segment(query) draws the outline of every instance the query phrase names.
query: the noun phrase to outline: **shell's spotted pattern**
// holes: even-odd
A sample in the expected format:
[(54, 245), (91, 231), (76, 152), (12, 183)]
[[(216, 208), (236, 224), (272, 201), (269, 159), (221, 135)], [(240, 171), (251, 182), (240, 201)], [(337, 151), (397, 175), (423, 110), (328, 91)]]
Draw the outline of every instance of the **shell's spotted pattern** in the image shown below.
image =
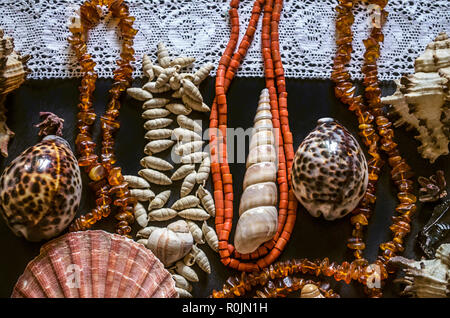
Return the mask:
[(368, 167), (364, 154), (354, 137), (341, 125), (330, 118), (324, 118), (318, 121), (318, 125), (305, 139), (300, 145), (295, 156), (292, 171), (292, 180), (295, 195), (312, 216), (318, 217), (322, 214), (327, 221), (342, 217), (355, 208), (365, 193), (368, 182)]
[(1, 213), (14, 233), (22, 236), (31, 241), (37, 241), (50, 238), (59, 234), (72, 221), (78, 208), (81, 196), (82, 185), (80, 171), (76, 159), (66, 141), (60, 137), (48, 136), (41, 142), (27, 149), (20, 155), (5, 169), (0, 178), (0, 205)]

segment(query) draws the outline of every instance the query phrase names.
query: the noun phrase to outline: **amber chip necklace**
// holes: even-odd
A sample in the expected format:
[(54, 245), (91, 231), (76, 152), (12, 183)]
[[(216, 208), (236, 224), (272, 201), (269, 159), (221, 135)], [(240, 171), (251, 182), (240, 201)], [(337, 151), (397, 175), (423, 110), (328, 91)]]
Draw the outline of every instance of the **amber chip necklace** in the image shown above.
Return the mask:
[[(77, 116), (78, 134), (75, 141), (77, 150), (80, 155), (78, 160), (79, 166), (84, 168), (91, 181), (90, 186), (96, 195), (96, 207), (86, 214), (75, 220), (70, 227), (70, 231), (76, 231), (89, 229), (100, 219), (109, 216), (112, 205), (118, 207), (118, 213), (114, 216), (118, 221), (116, 232), (121, 235), (129, 236), (131, 229), (130, 224), (134, 222), (133, 210), (136, 200), (130, 196), (130, 192), (121, 172), (121, 168), (114, 165), (116, 161), (114, 153), (114, 133), (121, 127), (118, 120), (120, 105), (119, 98), (126, 89), (131, 86), (133, 69), (130, 63), (134, 58), (133, 40), (137, 30), (133, 29), (134, 18), (129, 15), (128, 6), (121, 0), (91, 0), (82, 4), (80, 8), (80, 15), (74, 18), (69, 28), (72, 34), (68, 39), (75, 53), (83, 73), (80, 89), (79, 112)], [(122, 37), (122, 50), (117, 63), (118, 67), (114, 72), (112, 88), (109, 90), (110, 98), (105, 114), (100, 117), (102, 140), (101, 154), (100, 158), (95, 154), (96, 144), (92, 139), (92, 127), (97, 116), (93, 108), (92, 96), (98, 76), (94, 69), (96, 63), (92, 60), (92, 56), (88, 53), (86, 40), (88, 31), (100, 22), (102, 11), (101, 6), (106, 6), (113, 17), (119, 20), (118, 26)]]

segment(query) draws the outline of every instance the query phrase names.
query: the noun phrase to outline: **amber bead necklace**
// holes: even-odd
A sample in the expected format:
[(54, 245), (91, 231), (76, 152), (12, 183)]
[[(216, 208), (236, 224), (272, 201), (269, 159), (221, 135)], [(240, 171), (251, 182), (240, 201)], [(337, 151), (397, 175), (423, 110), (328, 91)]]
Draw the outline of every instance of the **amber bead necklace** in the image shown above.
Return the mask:
[[(231, 25), (231, 35), (227, 46), (219, 62), (216, 77), (216, 96), (212, 106), (210, 118), (210, 137), (211, 169), (214, 188), (214, 196), (216, 207), (215, 225), (219, 240), (219, 252), (222, 264), (235, 269), (248, 272), (259, 270), (274, 262), (285, 248), (295, 223), (297, 202), (293, 193), (289, 188), (288, 183), (294, 154), (293, 147), (292, 135), (289, 129), (287, 107), (287, 95), (285, 85), (284, 72), (280, 55), (278, 35), (278, 26), (283, 5), (283, 0), (258, 0), (254, 2), (252, 13), (248, 26), (237, 51), (233, 54), (238, 41), (239, 33), (239, 21), (238, 10), (239, 0), (231, 0), (229, 13)], [(239, 254), (229, 240), (233, 219), (233, 196), (232, 177), (227, 160), (226, 130), (227, 126), (227, 104), (226, 93), (234, 76), (252, 41), (263, 7), (264, 11), (262, 26), (262, 53), (264, 58), (266, 86), (269, 91), (273, 125), (274, 129), (281, 129), (278, 151), (278, 182), (280, 194), (278, 229), (273, 239), (260, 246), (255, 252), (248, 254)]]
[[(373, 25), (368, 39), (364, 40), (365, 50), (362, 71), (364, 75), (364, 96), (367, 102), (365, 106), (363, 96), (355, 96), (356, 89), (345, 66), (351, 61), (353, 34), (351, 30), (354, 20), (352, 10), (356, 0), (338, 0), (336, 23), (336, 37), (337, 51), (334, 61), (332, 79), (336, 84), (335, 95), (357, 115), (361, 137), (368, 148), (368, 152), (371, 157), (369, 161), (369, 185), (366, 194), (350, 219), (353, 226), (352, 236), (348, 241), (347, 246), (354, 251), (355, 260), (351, 263), (345, 262), (339, 264), (325, 259), (312, 261), (305, 259), (296, 259), (276, 263), (260, 271), (247, 274), (243, 272), (239, 277), (230, 277), (224, 285), (222, 291), (213, 291), (212, 296), (217, 298), (240, 296), (251, 290), (254, 286), (267, 284), (272, 279), (278, 279), (279, 285), (268, 289), (270, 297), (280, 296), (277, 290), (290, 290), (294, 283), (292, 279), (284, 279), (296, 274), (321, 275), (332, 277), (337, 281), (344, 280), (348, 285), (353, 279), (365, 285), (364, 291), (371, 297), (382, 297), (381, 285), (370, 285), (377, 280), (384, 281), (388, 276), (387, 262), (391, 258), (404, 250), (403, 241), (410, 230), (411, 218), (416, 209), (416, 198), (413, 193), (412, 171), (400, 154), (394, 139), (394, 132), (391, 128), (392, 124), (384, 115), (380, 100), (381, 92), (377, 75), (377, 60), (380, 54), (380, 44), (383, 40), (381, 29), (382, 23)], [(395, 210), (401, 215), (392, 217), (393, 223), (389, 228), (393, 233), (393, 240), (380, 244), (381, 254), (372, 266), (361, 256), (365, 246), (363, 242), (363, 226), (366, 226), (376, 200), (375, 193), (377, 181), (383, 165), (379, 149), (386, 153), (391, 170), (391, 176), (399, 191), (397, 195), (400, 202)], [(388, 14), (384, 9), (388, 0), (371, 0), (367, 2), (376, 6), (382, 22)], [(372, 122), (375, 121), (376, 130)]]
[[(80, 155), (78, 160), (79, 166), (83, 167), (91, 180), (90, 186), (96, 194), (96, 207), (88, 213), (75, 220), (70, 227), (70, 231), (76, 231), (89, 229), (99, 220), (108, 216), (111, 212), (111, 204), (119, 208), (115, 218), (119, 221), (116, 227), (116, 233), (128, 236), (131, 231), (130, 224), (134, 222), (134, 216), (133, 212), (136, 201), (130, 195), (127, 184), (124, 180), (120, 167), (114, 167), (116, 160), (114, 153), (114, 133), (119, 129), (120, 125), (117, 119), (119, 115), (120, 103), (119, 98), (126, 89), (131, 86), (133, 69), (130, 63), (134, 58), (133, 40), (137, 31), (132, 26), (135, 19), (129, 15), (128, 6), (121, 0), (91, 0), (83, 3), (80, 8), (80, 16), (75, 18), (69, 28), (72, 34), (68, 39), (81, 66), (83, 77), (81, 81), (79, 110), (77, 125), (79, 132), (76, 138), (76, 148)], [(122, 51), (117, 62), (118, 67), (114, 72), (114, 81), (109, 91), (110, 97), (105, 114), (100, 117), (102, 138), (102, 145), (100, 158), (95, 154), (96, 144), (92, 139), (92, 127), (97, 116), (93, 108), (92, 97), (98, 75), (94, 69), (96, 64), (87, 50), (87, 31), (99, 23), (102, 12), (101, 6), (106, 6), (113, 17), (119, 19), (119, 27), (122, 39)]]

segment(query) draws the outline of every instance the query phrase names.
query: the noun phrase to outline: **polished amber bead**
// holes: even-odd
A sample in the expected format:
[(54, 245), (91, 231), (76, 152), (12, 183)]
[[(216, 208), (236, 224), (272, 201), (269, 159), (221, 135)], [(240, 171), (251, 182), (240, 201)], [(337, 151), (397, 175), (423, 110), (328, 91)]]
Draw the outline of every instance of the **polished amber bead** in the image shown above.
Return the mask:
[(415, 203), (417, 201), (416, 196), (415, 196), (411, 193), (405, 192), (401, 192), (397, 194), (397, 196), (401, 203)]
[(99, 164), (97, 165), (96, 165), (90, 169), (89, 174), (90, 179), (94, 181), (98, 181), (106, 177), (107, 173), (105, 168), (100, 164)]
[(123, 176), (121, 172), (121, 168), (119, 167), (115, 167), (111, 169), (109, 173), (108, 180), (109, 184), (113, 186), (122, 184), (124, 180)]
[(79, 158), (78, 161), (79, 166), (90, 166), (94, 164), (97, 160), (98, 156), (94, 154), (88, 154)]

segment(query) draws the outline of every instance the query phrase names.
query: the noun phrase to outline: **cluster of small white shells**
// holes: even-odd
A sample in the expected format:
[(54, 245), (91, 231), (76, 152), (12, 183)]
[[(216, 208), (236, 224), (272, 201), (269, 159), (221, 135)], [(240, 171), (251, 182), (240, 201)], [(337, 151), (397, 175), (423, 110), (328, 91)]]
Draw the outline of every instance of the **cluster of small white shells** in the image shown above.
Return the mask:
[[(146, 130), (145, 139), (149, 140), (144, 149), (145, 155), (140, 161), (142, 168), (134, 179), (148, 183), (148, 187), (141, 187), (136, 195), (144, 196), (144, 191), (150, 191), (150, 184), (161, 186), (171, 186), (175, 182), (181, 182), (179, 197), (170, 207), (165, 206), (175, 191), (167, 190), (151, 195), (147, 209), (141, 201), (136, 204), (135, 215), (138, 224), (144, 228), (137, 233), (138, 241), (153, 251), (174, 274), (174, 278), (180, 297), (191, 297), (192, 287), (189, 282), (198, 282), (198, 277), (192, 267), (195, 264), (209, 274), (211, 270), (206, 254), (197, 246), (206, 243), (218, 253), (218, 238), (213, 228), (207, 225), (206, 221), (215, 215), (215, 207), (212, 195), (205, 187), (210, 171), (210, 161), (209, 152), (203, 151), (202, 126), (189, 116), (193, 111), (206, 112), (211, 110), (204, 102), (198, 86), (207, 77), (214, 66), (210, 64), (205, 65), (193, 73), (185, 73), (181, 71), (195, 62), (195, 58), (187, 57), (171, 58), (167, 49), (163, 43), (159, 43), (157, 53), (158, 64), (153, 64), (148, 56), (144, 54), (142, 69), (149, 81), (140, 88), (134, 87), (127, 90), (128, 95), (142, 102), (144, 125)], [(178, 155), (179, 165), (155, 156), (171, 149), (173, 157)], [(148, 226), (150, 222), (168, 221), (180, 216), (181, 220), (174, 222), (165, 227)], [(194, 221), (204, 222), (201, 229)], [(176, 128), (169, 128), (174, 124), (179, 124)], [(130, 180), (134, 176), (125, 176)], [(176, 116), (176, 121), (169, 117)]]

